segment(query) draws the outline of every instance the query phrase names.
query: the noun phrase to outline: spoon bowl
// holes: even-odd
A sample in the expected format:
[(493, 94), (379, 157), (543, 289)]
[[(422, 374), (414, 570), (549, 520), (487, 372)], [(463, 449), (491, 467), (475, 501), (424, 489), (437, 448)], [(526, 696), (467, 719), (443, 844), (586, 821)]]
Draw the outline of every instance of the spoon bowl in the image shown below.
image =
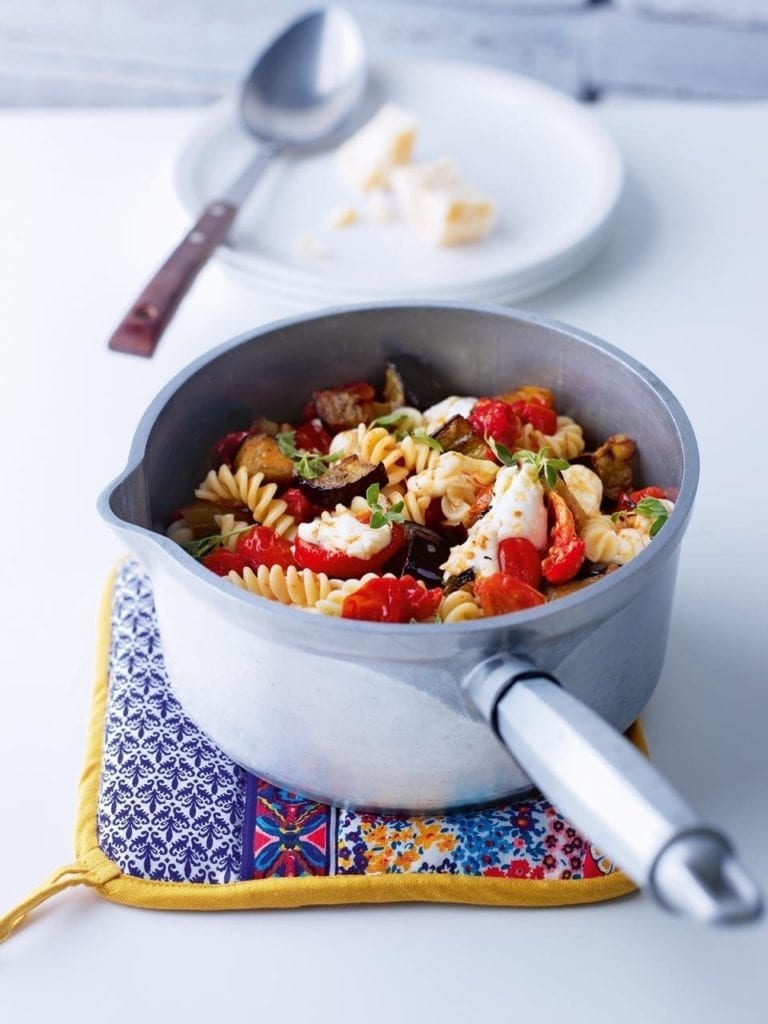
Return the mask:
[(240, 113), (243, 126), (260, 141), (279, 147), (301, 148), (327, 142), (343, 125), (360, 103), (366, 86), (367, 70), (364, 41), (356, 22), (341, 8), (334, 7), (310, 13), (293, 23), (256, 62), (243, 85), (240, 98)]

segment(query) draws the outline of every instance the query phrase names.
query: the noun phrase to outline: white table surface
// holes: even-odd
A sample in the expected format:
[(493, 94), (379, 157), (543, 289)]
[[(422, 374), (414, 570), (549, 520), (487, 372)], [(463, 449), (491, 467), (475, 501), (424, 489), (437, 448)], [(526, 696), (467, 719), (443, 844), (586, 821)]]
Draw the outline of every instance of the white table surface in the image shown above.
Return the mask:
[[(2, 336), (0, 416), (6, 463), (2, 477), (0, 583), (0, 909), (6, 910), (55, 867), (70, 860), (75, 798), (92, 683), (95, 616), (106, 574), (122, 548), (95, 515), (95, 495), (123, 465), (136, 421), (154, 393), (178, 368), (216, 342), (289, 311), (282, 303), (236, 282), (216, 263), (205, 269), (151, 362), (107, 353), (105, 340), (149, 271), (175, 242), (185, 224), (169, 183), (174, 151), (201, 115), (196, 111), (4, 113), (0, 116), (0, 317)], [(594, 264), (570, 282), (523, 304), (605, 337), (651, 366), (682, 400), (698, 434), (703, 462), (700, 494), (682, 557), (665, 672), (644, 718), (655, 761), (704, 814), (731, 834), (744, 858), (768, 890), (768, 636), (765, 593), (767, 488), (762, 448), (765, 428), (768, 104), (728, 106), (617, 99), (596, 108), (626, 153), (630, 180), (612, 242)], [(565, 1016), (572, 1022), (763, 1021), (768, 993), (768, 926), (716, 931), (671, 918), (639, 896), (598, 906), (544, 911), (408, 905), (221, 914), (160, 913), (113, 906), (81, 888), (56, 897), (0, 950), (0, 1018), (10, 1023), (58, 1021), (76, 1006), (80, 1021), (226, 1020), (233, 1013), (261, 1019), (337, 1021), (346, 1016), (464, 1021)]]

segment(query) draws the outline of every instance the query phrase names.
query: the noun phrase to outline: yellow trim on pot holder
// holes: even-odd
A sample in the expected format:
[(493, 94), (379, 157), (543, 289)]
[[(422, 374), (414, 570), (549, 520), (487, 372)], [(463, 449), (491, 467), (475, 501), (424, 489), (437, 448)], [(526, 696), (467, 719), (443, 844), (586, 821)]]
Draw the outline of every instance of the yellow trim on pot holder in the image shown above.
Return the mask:
[[(102, 764), (105, 711), (108, 697), (111, 607), (116, 568), (110, 575), (102, 601), (98, 622), (97, 669), (87, 740), (85, 762), (80, 780), (75, 842), (76, 861), (55, 871), (10, 912), (0, 918), (0, 943), (9, 937), (33, 909), (62, 890), (82, 883), (112, 902), (136, 907), (175, 910), (233, 910), (342, 904), (420, 901), (520, 907), (542, 907), (590, 903), (619, 897), (633, 891), (637, 886), (619, 870), (600, 877), (576, 880), (523, 879), (442, 874), (393, 873), (355, 876), (312, 876), (250, 880), (217, 885), (211, 884), (146, 880), (126, 874), (98, 848), (97, 811)], [(626, 734), (647, 755), (647, 748), (641, 726), (637, 721)]]

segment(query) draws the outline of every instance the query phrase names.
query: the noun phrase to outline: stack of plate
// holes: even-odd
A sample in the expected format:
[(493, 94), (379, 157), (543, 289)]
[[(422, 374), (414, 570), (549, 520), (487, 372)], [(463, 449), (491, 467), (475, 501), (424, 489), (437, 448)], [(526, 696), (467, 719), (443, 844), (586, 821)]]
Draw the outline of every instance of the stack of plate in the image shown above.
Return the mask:
[[(374, 105), (390, 100), (416, 114), (419, 124), (414, 160), (450, 156), (457, 162), (464, 178), (493, 199), (498, 209), (498, 224), (486, 239), (471, 245), (443, 249), (424, 242), (400, 219), (380, 224), (365, 215), (365, 201), (348, 191), (338, 173), (332, 151), (275, 162), (242, 210), (227, 242), (217, 251), (220, 258), (259, 287), (305, 303), (427, 298), (475, 301), (511, 301), (558, 283), (588, 263), (605, 240), (623, 185), (621, 155), (601, 124), (587, 109), (541, 83), (494, 69), (447, 61), (389, 63), (373, 70), (370, 95)], [(188, 143), (176, 164), (176, 185), (183, 204), (192, 218), (234, 178), (253, 152), (254, 140), (240, 128), (233, 103), (226, 103)], [(327, 224), (333, 209), (352, 205), (362, 214), (356, 223), (341, 230)]]

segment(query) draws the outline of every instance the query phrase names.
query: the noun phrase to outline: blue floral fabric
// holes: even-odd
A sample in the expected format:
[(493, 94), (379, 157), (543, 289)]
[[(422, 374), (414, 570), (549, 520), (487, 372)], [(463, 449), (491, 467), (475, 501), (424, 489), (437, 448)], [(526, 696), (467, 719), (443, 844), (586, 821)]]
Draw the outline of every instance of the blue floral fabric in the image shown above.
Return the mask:
[(246, 773), (214, 746), (181, 709), (170, 688), (164, 662), (149, 580), (136, 561), (127, 561), (118, 572), (113, 595), (107, 712), (105, 721), (104, 752), (98, 814), (98, 841), (104, 853), (119, 865), (123, 873), (153, 880), (222, 883), (240, 880)]

